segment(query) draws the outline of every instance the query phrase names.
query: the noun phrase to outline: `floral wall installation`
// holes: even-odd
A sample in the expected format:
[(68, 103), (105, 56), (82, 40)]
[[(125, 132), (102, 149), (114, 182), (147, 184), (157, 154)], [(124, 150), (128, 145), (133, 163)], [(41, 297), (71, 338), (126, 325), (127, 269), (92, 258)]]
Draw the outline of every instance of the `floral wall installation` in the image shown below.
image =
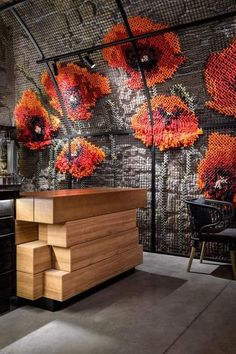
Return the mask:
[(198, 177), (197, 182), (199, 187), (206, 198), (224, 200), (232, 202), (236, 192), (236, 137), (226, 134), (212, 133), (209, 137), (208, 142), (208, 146), (205, 157), (199, 164), (197, 173)]
[(153, 143), (162, 151), (171, 148), (176, 148), (182, 146), (190, 146), (196, 141), (199, 135), (203, 133), (202, 129), (199, 128), (198, 124), (198, 120), (195, 114), (181, 98), (173, 94), (169, 96), (163, 95), (153, 97), (151, 101), (153, 116), (153, 127), (151, 126), (149, 116), (147, 103), (143, 104), (137, 113), (131, 118), (131, 125), (135, 133), (135, 137), (141, 140), (146, 146), (150, 147)]
[[(98, 73), (90, 73), (87, 68), (83, 68), (73, 62), (68, 64), (58, 64), (58, 74), (56, 77), (57, 82), (62, 94), (63, 99), (68, 113), (68, 117), (73, 121), (80, 120), (87, 120), (91, 118), (92, 114), (91, 110), (95, 105), (97, 100), (103, 96), (112, 92), (111, 91), (108, 79), (104, 76)], [(56, 91), (55, 87), (47, 71), (45, 71), (42, 76), (41, 81), (45, 90), (49, 97), (52, 107), (61, 113), (61, 108)]]
[(206, 102), (206, 106), (215, 110), (225, 115), (230, 116), (236, 118), (236, 38), (234, 38), (229, 47), (225, 49), (218, 53), (213, 53), (209, 58), (206, 65), (205, 72), (205, 78), (207, 90), (212, 98), (211, 100)]
[[(139, 40), (137, 44), (137, 47), (146, 76), (147, 84), (150, 87), (156, 84), (162, 83), (171, 78), (186, 59), (181, 53), (180, 43), (177, 35), (172, 32), (168, 32), (166, 33)], [(132, 43), (127, 43), (125, 44), (111, 47), (103, 49), (103, 54), (104, 58), (112, 68), (121, 68), (126, 71), (130, 78), (125, 83), (132, 89), (139, 89), (143, 87), (141, 76), (139, 70), (135, 52)], [(151, 19), (138, 16), (128, 18), (133, 35), (139, 35), (145, 33), (168, 28), (167, 24), (157, 23), (153, 22)], [(123, 39), (128, 37), (124, 24), (119, 23), (113, 26), (111, 30), (105, 35), (103, 42), (106, 43)]]
[(18, 136), (19, 141), (23, 143), (25, 146), (31, 150), (41, 150), (51, 144), (51, 136), (53, 131), (57, 130), (60, 125), (55, 116), (53, 119), (54, 123), (51, 124), (50, 118), (48, 113), (46, 109), (44, 108), (37, 95), (33, 90), (29, 89), (24, 92), (21, 98), (15, 108), (14, 113), (16, 125), (19, 133)]
[(96, 166), (100, 163), (105, 159), (105, 154), (103, 150), (90, 143), (84, 139), (77, 137), (71, 141), (71, 155), (69, 158), (69, 146), (67, 142), (64, 146), (61, 151), (56, 160), (55, 167), (62, 173), (69, 172), (73, 177), (77, 179), (81, 179), (84, 177), (90, 176), (95, 170)]

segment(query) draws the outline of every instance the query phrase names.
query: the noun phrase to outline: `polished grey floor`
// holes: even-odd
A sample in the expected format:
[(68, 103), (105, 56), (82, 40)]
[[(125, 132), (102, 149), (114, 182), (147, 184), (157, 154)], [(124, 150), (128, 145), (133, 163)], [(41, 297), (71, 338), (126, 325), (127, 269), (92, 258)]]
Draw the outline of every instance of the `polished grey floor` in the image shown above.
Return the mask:
[(41, 309), (25, 306), (0, 317), (0, 354), (7, 354), (105, 354), (201, 354), (236, 354), (236, 282), (232, 281), (230, 265), (214, 264), (208, 261), (200, 265), (198, 260), (194, 260), (191, 274), (186, 272), (187, 259), (178, 257), (146, 253), (144, 257), (144, 264), (138, 267), (135, 273), (85, 298), (61, 311), (52, 313)]

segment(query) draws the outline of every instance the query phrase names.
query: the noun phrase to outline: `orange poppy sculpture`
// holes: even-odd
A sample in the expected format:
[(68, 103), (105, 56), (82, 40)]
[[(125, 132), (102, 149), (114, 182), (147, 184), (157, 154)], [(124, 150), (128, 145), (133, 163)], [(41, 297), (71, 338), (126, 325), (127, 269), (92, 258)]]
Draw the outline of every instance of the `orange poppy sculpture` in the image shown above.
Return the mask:
[(213, 133), (209, 136), (208, 143), (208, 147), (204, 159), (199, 163), (197, 174), (198, 174), (197, 183), (206, 198), (229, 201), (232, 202), (236, 191), (236, 137), (225, 134)]
[(151, 99), (151, 103), (153, 116), (153, 128), (150, 122), (147, 104), (143, 104), (140, 109), (131, 119), (131, 125), (135, 133), (135, 137), (141, 140), (146, 146), (150, 147), (153, 143), (162, 151), (171, 148), (176, 148), (182, 146), (188, 146), (193, 145), (199, 135), (203, 133), (202, 129), (199, 128), (198, 124), (198, 120), (195, 114), (182, 99), (175, 95), (165, 96), (166, 95), (155, 96)]
[[(108, 79), (100, 74), (98, 73), (92, 73), (87, 70), (87, 68), (83, 68), (74, 63), (64, 64), (58, 64), (58, 74), (56, 77), (57, 82), (67, 109), (68, 116), (72, 121), (81, 120), (87, 120), (91, 118), (91, 110), (95, 105), (97, 100), (103, 96), (111, 92)], [(45, 71), (42, 76), (41, 81), (48, 96), (49, 96), (51, 106), (62, 114), (61, 106), (57, 94), (55, 87), (47, 71)]]
[(42, 150), (47, 146), (51, 144), (51, 124), (48, 112), (46, 110), (41, 103), (36, 94), (33, 90), (29, 89), (24, 92), (21, 98), (15, 108), (14, 113), (15, 120), (17, 129), (19, 133), (19, 141), (23, 143), (27, 147), (31, 150)]
[[(165, 82), (165, 81), (173, 76), (181, 64), (185, 62), (186, 58), (180, 55), (181, 51), (179, 40), (177, 35), (172, 32), (168, 32), (166, 33), (143, 39), (138, 40), (136, 44), (137, 48), (143, 68), (144, 68), (148, 86), (150, 87), (156, 84)], [(125, 83), (132, 89), (139, 89), (143, 87), (135, 51), (131, 43), (126, 43), (121, 45), (113, 46), (103, 49), (103, 54), (104, 58), (112, 68), (123, 68), (131, 78)], [(160, 30), (168, 28), (168, 25), (153, 22), (151, 19), (138, 16), (128, 18), (130, 27), (134, 36), (149, 32)], [(120, 23), (113, 26), (111, 30), (105, 35), (103, 42), (108, 43), (127, 38), (127, 32), (124, 25)]]
[(236, 37), (229, 46), (229, 47), (218, 53), (213, 53), (208, 60), (205, 70), (205, 78), (207, 90), (212, 97), (211, 101), (206, 102), (206, 106), (215, 110), (225, 115), (230, 116), (236, 118)]
[(68, 144), (65, 144), (61, 152), (58, 156), (56, 160), (55, 166), (57, 170), (58, 170), (62, 173), (70, 173), (74, 177), (78, 179), (92, 175), (97, 165), (103, 161), (105, 157), (105, 154), (103, 150), (90, 143), (82, 138), (76, 138), (71, 141), (71, 155), (69, 158), (69, 148)]

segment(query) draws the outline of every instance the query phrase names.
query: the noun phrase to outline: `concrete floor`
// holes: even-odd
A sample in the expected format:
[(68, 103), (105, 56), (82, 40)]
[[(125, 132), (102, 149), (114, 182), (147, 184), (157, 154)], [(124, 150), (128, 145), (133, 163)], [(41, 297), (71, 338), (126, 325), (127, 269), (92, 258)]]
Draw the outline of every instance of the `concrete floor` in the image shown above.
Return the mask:
[(25, 306), (0, 317), (0, 354), (7, 354), (115, 354), (208, 354), (236, 354), (236, 282), (232, 281), (230, 265), (218, 265), (208, 262), (200, 265), (198, 260), (194, 260), (191, 273), (186, 272), (187, 258), (146, 253), (144, 257), (144, 264), (138, 267), (135, 273), (85, 298), (65, 309), (54, 313), (29, 306)]

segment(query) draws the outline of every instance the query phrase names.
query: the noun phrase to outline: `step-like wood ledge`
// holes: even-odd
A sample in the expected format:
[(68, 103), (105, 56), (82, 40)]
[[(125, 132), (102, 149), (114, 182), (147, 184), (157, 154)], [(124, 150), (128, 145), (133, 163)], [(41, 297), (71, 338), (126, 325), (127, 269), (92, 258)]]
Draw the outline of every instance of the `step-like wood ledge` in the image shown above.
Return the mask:
[(85, 218), (128, 210), (146, 207), (147, 201), (147, 193), (145, 189), (117, 188), (93, 188), (89, 189), (60, 190), (52, 191), (30, 192), (21, 193), (21, 198), (17, 199), (16, 214), (16, 219), (22, 221), (27, 221), (50, 224), (61, 223), (68, 221), (76, 220)]

